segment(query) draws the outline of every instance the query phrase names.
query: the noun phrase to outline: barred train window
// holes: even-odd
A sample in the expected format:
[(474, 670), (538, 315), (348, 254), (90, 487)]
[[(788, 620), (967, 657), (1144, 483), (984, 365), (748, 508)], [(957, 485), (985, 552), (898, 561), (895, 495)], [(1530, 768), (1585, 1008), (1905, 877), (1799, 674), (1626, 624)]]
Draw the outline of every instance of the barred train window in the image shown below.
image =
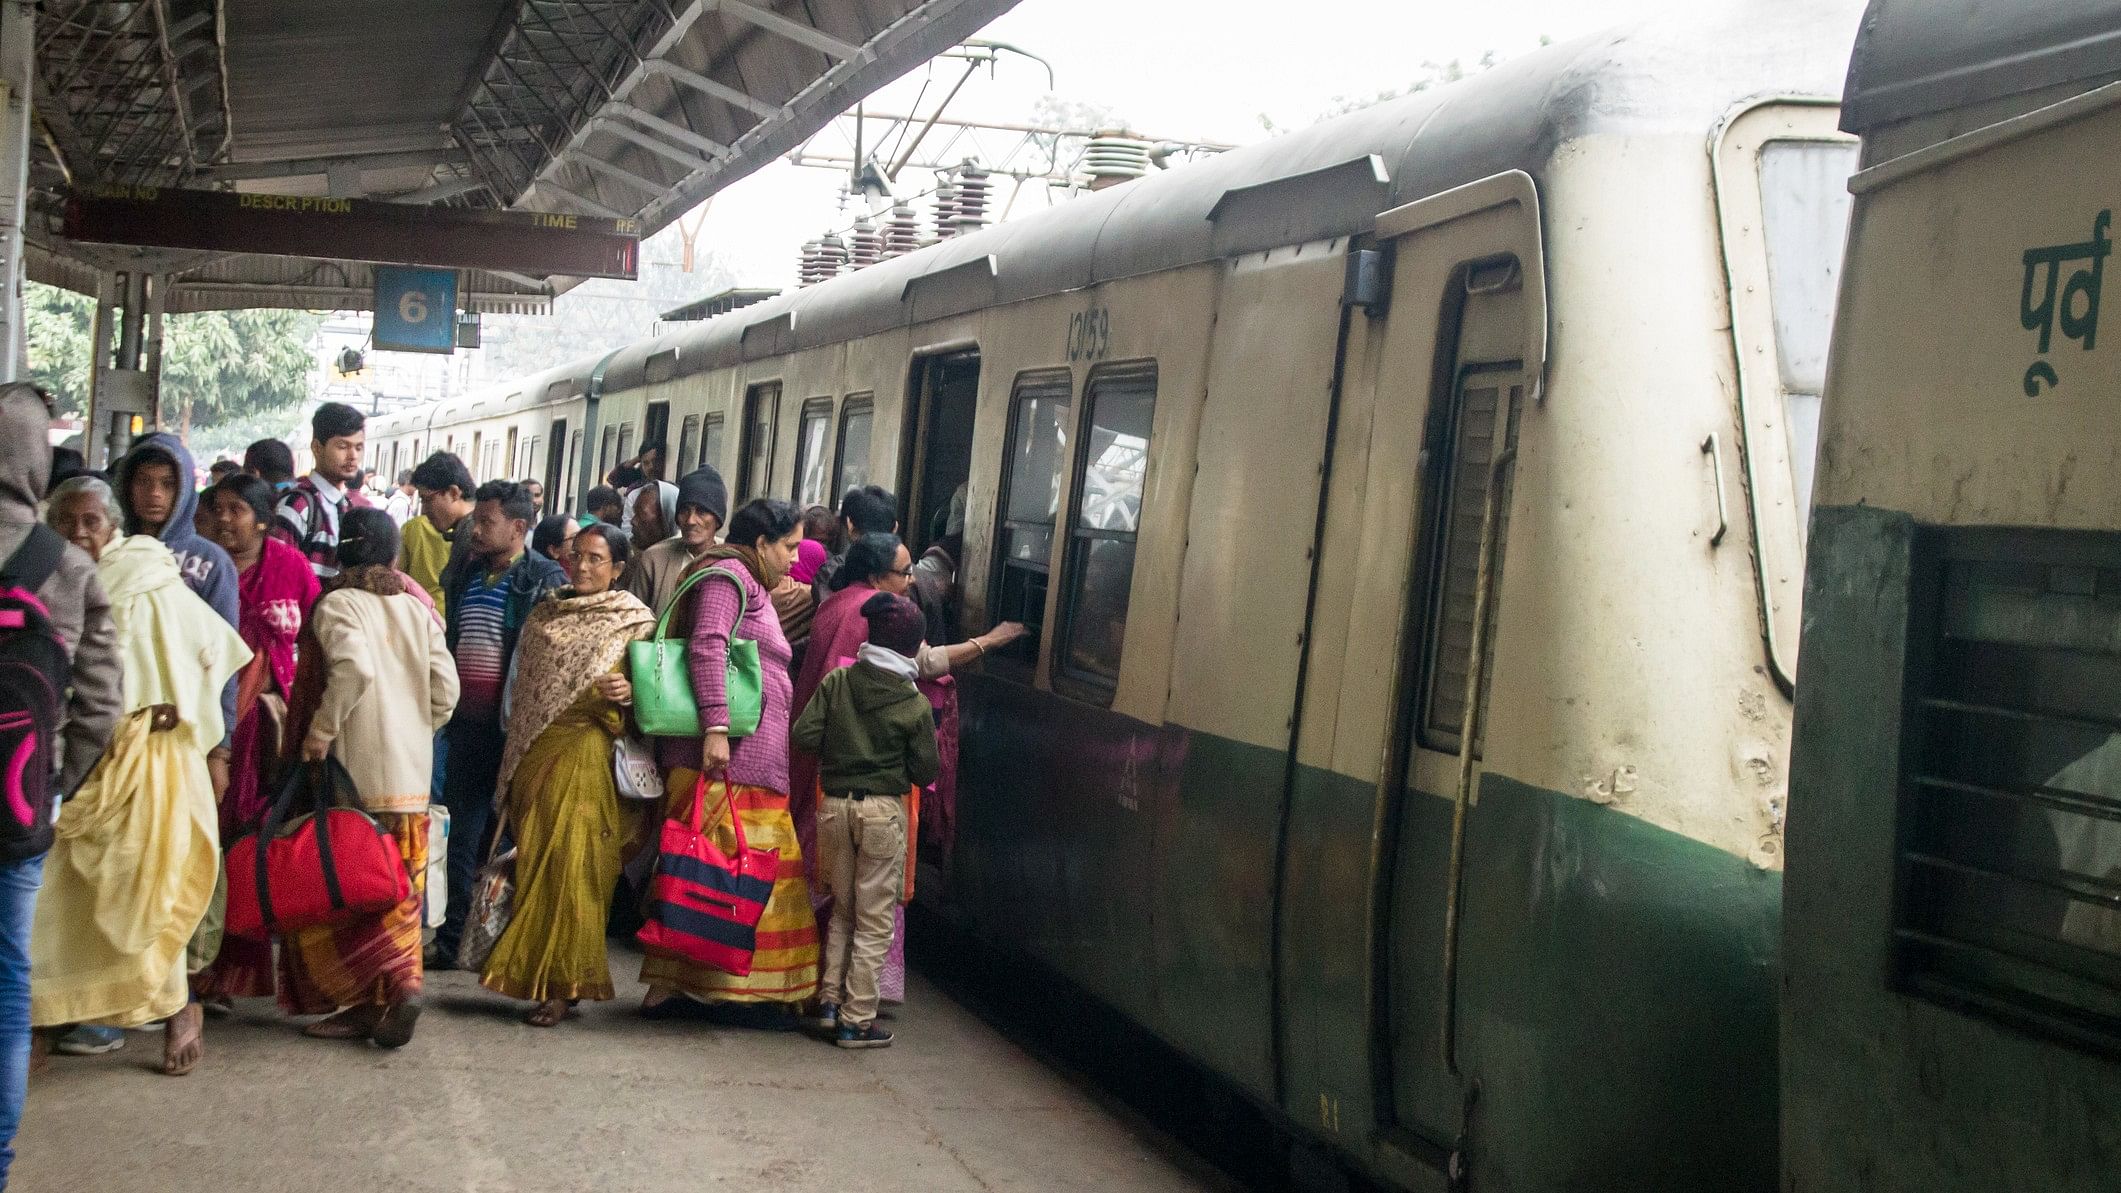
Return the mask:
[(1893, 980), (1905, 992), (2104, 1052), (2121, 1051), (2121, 535), (2073, 531), (1926, 529), (1918, 539), (1909, 615), (1910, 641), (1896, 860)]
[(829, 463), (827, 449), (830, 437), (833, 401), (828, 397), (810, 399), (803, 404), (796, 447), (795, 498), (799, 509), (824, 503)]
[(836, 508), (840, 497), (850, 488), (870, 483), (870, 453), (874, 411), (873, 394), (863, 393), (849, 396), (843, 406), (836, 449), (833, 479), (823, 503)]
[(693, 469), (701, 422), (701, 415), (686, 415), (682, 421), (678, 447), (671, 475), (680, 476)]
[(774, 437), (781, 386), (777, 381), (750, 386), (747, 391), (745, 403), (741, 468), (738, 491), (743, 501), (764, 495), (769, 490), (773, 458)]
[[(1521, 411), (1523, 392), (1518, 365), (1500, 367), (1475, 367), (1462, 373), (1442, 441), (1446, 444), (1441, 489), (1435, 492), (1428, 536), (1435, 545), (1428, 565), (1429, 587), (1423, 668), (1421, 744), (1436, 750), (1457, 752), (1464, 722), (1466, 684), (1470, 668), (1479, 560), (1488, 493), (1497, 455), (1496, 439), (1504, 394)], [(1490, 603), (1491, 618), (1501, 581), (1502, 544), (1507, 541), (1509, 498), (1514, 467), (1505, 467), (1499, 499)], [(1490, 633), (1482, 656), (1483, 682), (1492, 676), (1494, 634)], [(1474, 751), (1479, 752), (1481, 732), (1476, 724)]]
[(1087, 429), (1079, 446), (1075, 517), (1069, 531), (1062, 630), (1055, 674), (1090, 690), (1086, 693), (1108, 700), (1117, 683), (1122, 655), (1156, 395), (1154, 364), (1106, 369), (1092, 376), (1086, 387)]
[(1072, 376), (1066, 369), (1020, 373), (1013, 394), (995, 554), (993, 620), (1022, 622), (1031, 632), (999, 653), (1024, 668), (1035, 664), (1047, 597), (1049, 574), (1067, 450), (1068, 414), (1072, 399)]
[(725, 420), (724, 415), (717, 413), (706, 416), (703, 424), (697, 466), (711, 466), (720, 469), (722, 456)]

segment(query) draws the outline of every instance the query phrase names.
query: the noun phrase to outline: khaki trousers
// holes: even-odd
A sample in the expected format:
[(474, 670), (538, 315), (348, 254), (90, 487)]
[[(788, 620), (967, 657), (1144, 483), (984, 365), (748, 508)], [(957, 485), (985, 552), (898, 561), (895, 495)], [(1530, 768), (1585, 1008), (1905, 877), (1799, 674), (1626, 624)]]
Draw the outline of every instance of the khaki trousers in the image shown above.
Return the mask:
[(877, 1015), (879, 973), (890, 947), (902, 882), (906, 843), (906, 821), (902, 797), (872, 795), (863, 799), (825, 798), (818, 819), (819, 874), (834, 898), (823, 963), (822, 998), (838, 1005), (841, 1024), (865, 1028)]

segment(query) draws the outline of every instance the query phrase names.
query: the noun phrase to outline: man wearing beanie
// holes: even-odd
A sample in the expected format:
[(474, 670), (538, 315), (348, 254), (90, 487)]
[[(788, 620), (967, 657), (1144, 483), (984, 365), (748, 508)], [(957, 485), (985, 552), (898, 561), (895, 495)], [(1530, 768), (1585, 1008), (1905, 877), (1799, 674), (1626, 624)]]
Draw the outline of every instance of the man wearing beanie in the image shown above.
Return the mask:
[(726, 522), (728, 503), (727, 488), (716, 469), (704, 465), (677, 481), (678, 496), (675, 508), (676, 534), (645, 549), (627, 569), (622, 586), (660, 617), (673, 598), (683, 574), (712, 547)]
[(819, 776), (825, 797), (818, 815), (818, 873), (835, 898), (823, 962), (819, 1024), (833, 1032), (838, 1046), (851, 1049), (889, 1046), (893, 1033), (876, 1025), (879, 972), (890, 946), (909, 845), (904, 801), (914, 788), (933, 782), (939, 770), (935, 728), (927, 699), (915, 688), (917, 654), (926, 622), (918, 607), (902, 596), (878, 592), (861, 606), (869, 635), (854, 664), (827, 674), (792, 728), (793, 745), (820, 758)]

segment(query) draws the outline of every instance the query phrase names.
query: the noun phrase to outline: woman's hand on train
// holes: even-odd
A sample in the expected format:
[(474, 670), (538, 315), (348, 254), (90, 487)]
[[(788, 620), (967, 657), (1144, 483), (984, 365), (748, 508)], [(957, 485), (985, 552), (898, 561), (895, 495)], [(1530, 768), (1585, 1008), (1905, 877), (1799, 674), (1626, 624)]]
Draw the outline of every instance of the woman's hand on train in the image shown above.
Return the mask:
[(726, 732), (710, 731), (705, 735), (703, 751), (704, 771), (711, 774), (725, 771), (730, 761), (730, 743)]
[(989, 651), (1004, 647), (1023, 637), (1028, 631), (1022, 622), (1008, 621), (997, 624), (981, 638), (985, 646)]
[(614, 672), (596, 678), (595, 687), (601, 697), (617, 705), (626, 706), (632, 703), (630, 682), (625, 675)]

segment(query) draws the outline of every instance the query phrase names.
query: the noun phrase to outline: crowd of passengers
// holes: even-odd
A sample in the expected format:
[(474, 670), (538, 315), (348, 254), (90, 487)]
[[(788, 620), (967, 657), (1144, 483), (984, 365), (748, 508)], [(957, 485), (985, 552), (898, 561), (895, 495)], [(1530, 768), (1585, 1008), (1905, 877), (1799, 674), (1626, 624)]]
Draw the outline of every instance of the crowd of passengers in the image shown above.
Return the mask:
[[(309, 474), (296, 479), (286, 443), (263, 440), (197, 490), (192, 456), (175, 434), (144, 435), (102, 476), (50, 443), (51, 398), (33, 386), (0, 385), (0, 561), (13, 561), (41, 522), (66, 540), (62, 559), (34, 591), (69, 654), (62, 726), (49, 754), (59, 806), (48, 853), (0, 852), (0, 1189), (4, 1189), (33, 1050), (87, 1056), (123, 1047), (126, 1029), (162, 1024), (162, 1073), (188, 1074), (203, 1060), (205, 1016), (269, 996), (312, 1037), (401, 1047), (413, 1039), (425, 973), (473, 960), (483, 987), (525, 1004), (524, 1023), (552, 1029), (587, 1002), (614, 998), (606, 935), (639, 926), (666, 821), (694, 825), (724, 854), (763, 848), (777, 857), (748, 965), (724, 968), (649, 948), (640, 1014), (763, 1028), (805, 1025), (843, 1048), (889, 1045), (878, 1008), (904, 998), (904, 934), (918, 816), (946, 833), (954, 809), (957, 717), (951, 673), (1024, 632), (1013, 623), (955, 642), (963, 492), (918, 562), (898, 536), (896, 498), (874, 485), (849, 489), (835, 510), (761, 497), (731, 512), (726, 484), (711, 466), (665, 481), (657, 444), (587, 494), (587, 517), (544, 516), (534, 482), (474, 482), (462, 459), (440, 451), (401, 476), (382, 507), (361, 490), (364, 416), (336, 402), (314, 412)], [(385, 910), (254, 939), (221, 930), (232, 882), (224, 851), (245, 837), (281, 826), (294, 793), (358, 807), (395, 848), (411, 894)], [(700, 733), (681, 737), (640, 734), (629, 644), (678, 638)], [(472, 922), (476, 890), (512, 852), (512, 912), (498, 927)], [(731, 659), (756, 649), (758, 691), (733, 691)]]

